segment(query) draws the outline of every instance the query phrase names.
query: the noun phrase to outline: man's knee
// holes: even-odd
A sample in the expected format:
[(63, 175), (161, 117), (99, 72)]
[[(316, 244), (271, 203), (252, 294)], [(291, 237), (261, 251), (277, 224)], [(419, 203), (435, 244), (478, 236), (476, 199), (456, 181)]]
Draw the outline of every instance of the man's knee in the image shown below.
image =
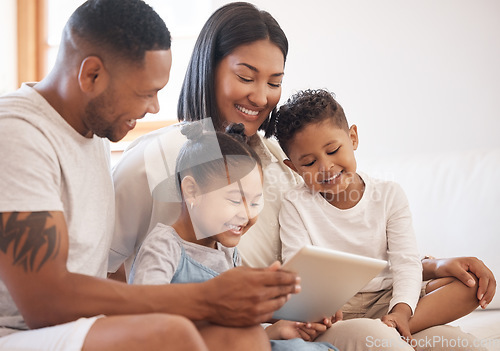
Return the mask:
[(206, 324), (199, 327), (200, 332), (210, 350), (233, 350), (246, 351), (261, 350), (266, 351), (271, 350), (270, 342), (263, 328), (259, 325), (251, 327), (241, 328), (224, 327), (211, 324)]
[(145, 335), (149, 338), (153, 338), (164, 345), (164, 342), (170, 343), (175, 340), (178, 340), (182, 343), (197, 337), (200, 338), (200, 334), (194, 324), (188, 319), (184, 317), (176, 315), (156, 314), (146, 317), (146, 323), (142, 324), (139, 331), (140, 335)]
[(200, 334), (192, 322), (181, 316), (162, 314), (148, 314), (144, 315), (115, 316), (99, 319), (89, 332), (85, 341), (83, 350), (123, 350), (125, 345), (127, 350), (163, 350), (166, 344), (173, 350), (207, 350), (207, 349)]

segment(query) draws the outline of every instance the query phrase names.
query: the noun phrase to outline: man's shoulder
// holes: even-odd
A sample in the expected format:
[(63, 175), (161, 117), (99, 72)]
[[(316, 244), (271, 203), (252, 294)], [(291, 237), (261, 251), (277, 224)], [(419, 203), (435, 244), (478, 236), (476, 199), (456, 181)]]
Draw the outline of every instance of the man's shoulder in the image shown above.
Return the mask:
[(50, 105), (31, 85), (23, 84), (21, 88), (13, 92), (0, 97), (0, 122), (4, 131), (15, 129), (19, 132), (13, 134), (17, 137), (23, 137), (31, 131), (46, 134), (60, 118), (55, 111)]

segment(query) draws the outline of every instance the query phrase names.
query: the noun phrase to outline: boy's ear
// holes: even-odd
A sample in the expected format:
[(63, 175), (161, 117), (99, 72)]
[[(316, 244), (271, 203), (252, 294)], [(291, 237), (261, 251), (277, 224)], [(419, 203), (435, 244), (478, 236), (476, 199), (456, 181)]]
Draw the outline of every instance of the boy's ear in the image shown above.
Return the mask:
[(95, 56), (89, 56), (84, 59), (81, 64), (78, 76), (78, 81), (80, 88), (83, 92), (91, 95), (96, 96), (102, 93), (107, 87), (109, 80), (109, 74), (105, 68), (102, 61), (99, 57)]
[(291, 160), (287, 159), (283, 160), (284, 164), (294, 171), (298, 173), (297, 169), (296, 168), (292, 162)]
[(353, 146), (353, 150), (356, 150), (358, 146), (359, 142), (358, 136), (357, 127), (356, 125), (352, 125), (349, 130), (349, 136), (352, 142)]
[(196, 200), (196, 197), (201, 193), (198, 185), (195, 180), (192, 176), (186, 176), (182, 179), (181, 184), (181, 190), (185, 201), (188, 205), (190, 204), (194, 204)]

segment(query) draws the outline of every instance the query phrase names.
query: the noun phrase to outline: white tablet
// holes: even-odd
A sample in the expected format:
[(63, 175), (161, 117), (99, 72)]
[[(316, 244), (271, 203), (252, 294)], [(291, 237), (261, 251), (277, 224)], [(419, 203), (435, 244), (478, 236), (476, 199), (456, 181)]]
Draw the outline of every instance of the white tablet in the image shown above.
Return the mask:
[(292, 294), (290, 300), (280, 309), (274, 313), (273, 318), (307, 322), (317, 322), (332, 316), (352, 297), (358, 292), (387, 266), (387, 261), (362, 256), (309, 245), (304, 247), (299, 251), (287, 262), (283, 265), (282, 269), (295, 272), (301, 277), (301, 292), (297, 294)]

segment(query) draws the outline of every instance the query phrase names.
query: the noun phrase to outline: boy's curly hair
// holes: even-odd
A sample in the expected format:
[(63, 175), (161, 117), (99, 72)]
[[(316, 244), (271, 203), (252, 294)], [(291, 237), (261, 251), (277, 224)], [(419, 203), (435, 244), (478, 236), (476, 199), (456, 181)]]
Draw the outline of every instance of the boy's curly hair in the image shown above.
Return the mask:
[(326, 89), (308, 90), (300, 91), (293, 95), (279, 108), (275, 124), (275, 130), (274, 134), (278, 140), (280, 145), (287, 156), (289, 152), (289, 146), (296, 134), (308, 125), (312, 123), (318, 123), (323, 121), (329, 119), (338, 127), (342, 129), (348, 130), (348, 123), (342, 108), (335, 99), (333, 94)]

